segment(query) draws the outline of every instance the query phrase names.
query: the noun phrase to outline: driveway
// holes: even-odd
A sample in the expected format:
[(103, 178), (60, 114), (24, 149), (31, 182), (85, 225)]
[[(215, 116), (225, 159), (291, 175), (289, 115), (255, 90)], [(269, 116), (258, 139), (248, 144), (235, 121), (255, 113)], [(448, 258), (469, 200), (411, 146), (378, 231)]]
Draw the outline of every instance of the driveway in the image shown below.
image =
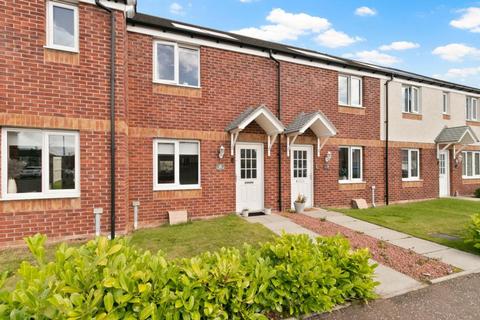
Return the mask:
[(334, 312), (329, 314), (319, 316), (309, 319), (336, 320), (383, 320), (404, 319), (427, 320), (466, 320), (473, 319), (478, 320), (480, 317), (480, 305), (479, 301), (480, 293), (480, 274), (477, 273), (443, 282), (415, 291), (388, 299), (375, 301), (365, 305), (354, 305)]

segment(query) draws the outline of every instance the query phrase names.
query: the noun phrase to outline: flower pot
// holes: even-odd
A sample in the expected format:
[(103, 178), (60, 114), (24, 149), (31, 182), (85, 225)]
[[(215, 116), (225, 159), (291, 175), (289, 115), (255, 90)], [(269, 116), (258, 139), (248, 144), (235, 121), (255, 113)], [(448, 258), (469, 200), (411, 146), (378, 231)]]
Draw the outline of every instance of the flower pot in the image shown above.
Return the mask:
[(271, 208), (265, 208), (264, 210), (264, 214), (267, 215), (271, 215)]
[(248, 209), (244, 209), (243, 211), (242, 209), (241, 216), (246, 217), (248, 217), (249, 214), (249, 210)]
[(11, 178), (8, 181), (8, 183), (7, 192), (10, 193), (14, 194), (17, 193), (17, 185), (15, 179)]
[(300, 203), (301, 202), (294, 202), (295, 210), (296, 213), (302, 213), (304, 212), (305, 204), (304, 202)]

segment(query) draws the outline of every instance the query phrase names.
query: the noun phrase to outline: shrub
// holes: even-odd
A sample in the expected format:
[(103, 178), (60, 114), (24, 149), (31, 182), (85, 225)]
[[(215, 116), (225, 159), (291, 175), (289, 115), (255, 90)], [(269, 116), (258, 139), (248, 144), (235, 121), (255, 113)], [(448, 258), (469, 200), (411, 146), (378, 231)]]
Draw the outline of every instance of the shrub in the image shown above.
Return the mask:
[(475, 248), (480, 249), (480, 214), (476, 214), (471, 217), (471, 222), (469, 226), (468, 226), (466, 242), (468, 243), (472, 243)]
[[(367, 249), (352, 251), (347, 240), (341, 237), (321, 238), (313, 241), (305, 235), (298, 236), (284, 235), (257, 248), (247, 246), (242, 250), (224, 248), (214, 253), (206, 252), (190, 259), (167, 260), (162, 252), (155, 254), (135, 248), (125, 239), (110, 241), (105, 238), (97, 238), (80, 247), (69, 247), (63, 243), (57, 250), (54, 261), (46, 262), (44, 244), (47, 237), (38, 235), (26, 240), (29, 247), (36, 259), (36, 263), (22, 262), (18, 271), (19, 279), (13, 292), (0, 292), (0, 318), (21, 319), (148, 319), (267, 319), (267, 315), (286, 316), (328, 311), (336, 305), (352, 299), (371, 299), (375, 297), (373, 290), (377, 283), (372, 280), (375, 266), (369, 264), (370, 255)], [(6, 277), (5, 273), (0, 279), (0, 288)]]
[(480, 198), (480, 188), (477, 188), (474, 192), (474, 196), (477, 198)]

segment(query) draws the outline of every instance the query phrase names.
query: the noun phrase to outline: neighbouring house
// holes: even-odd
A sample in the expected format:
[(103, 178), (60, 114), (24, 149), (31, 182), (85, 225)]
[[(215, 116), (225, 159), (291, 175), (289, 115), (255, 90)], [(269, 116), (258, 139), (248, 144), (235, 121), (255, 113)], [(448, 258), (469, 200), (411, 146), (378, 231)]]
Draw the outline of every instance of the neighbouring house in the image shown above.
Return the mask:
[(0, 68), (1, 182), (0, 220), (0, 246), (18, 244), (23, 237), (39, 232), (58, 239), (76, 238), (109, 232), (128, 233), (137, 223), (140, 228), (167, 222), (169, 211), (186, 210), (192, 219), (241, 211), (282, 210), (290, 208), (298, 194), (306, 195), (307, 206), (349, 206), (352, 199), (361, 198), (372, 204), (471, 194), (480, 184), (480, 147), (476, 147), (480, 130), (478, 103), (480, 89), (298, 48), (138, 13), (134, 1), (58, 0), (19, 0), (12, 2), (2, 1)]

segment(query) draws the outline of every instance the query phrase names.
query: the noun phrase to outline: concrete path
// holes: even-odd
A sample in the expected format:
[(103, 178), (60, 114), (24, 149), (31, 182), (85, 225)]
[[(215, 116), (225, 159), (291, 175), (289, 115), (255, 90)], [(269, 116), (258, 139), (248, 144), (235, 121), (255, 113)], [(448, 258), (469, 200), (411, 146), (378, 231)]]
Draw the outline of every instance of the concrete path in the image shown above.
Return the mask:
[[(379, 262), (371, 261), (379, 264), (375, 271), (376, 279), (380, 284), (376, 289), (377, 294), (384, 298), (392, 297), (398, 295), (403, 294), (410, 291), (419, 289), (425, 286), (425, 285), (412, 278), (384, 265), (377, 263)], [(306, 234), (313, 238), (317, 238), (318, 234), (295, 223), (289, 219), (278, 215), (267, 215), (263, 216), (249, 217), (245, 219), (252, 223), (260, 223), (275, 233), (280, 235), (284, 231), (291, 234)]]
[(480, 272), (480, 256), (468, 253), (432, 242), (417, 238), (401, 232), (396, 231), (377, 225), (347, 216), (341, 213), (320, 209), (313, 211), (306, 212), (303, 214), (316, 218), (325, 218), (326, 220), (373, 237), (390, 243), (403, 248), (408, 249), (425, 256), (438, 259), (443, 262), (461, 269), (467, 272)]

